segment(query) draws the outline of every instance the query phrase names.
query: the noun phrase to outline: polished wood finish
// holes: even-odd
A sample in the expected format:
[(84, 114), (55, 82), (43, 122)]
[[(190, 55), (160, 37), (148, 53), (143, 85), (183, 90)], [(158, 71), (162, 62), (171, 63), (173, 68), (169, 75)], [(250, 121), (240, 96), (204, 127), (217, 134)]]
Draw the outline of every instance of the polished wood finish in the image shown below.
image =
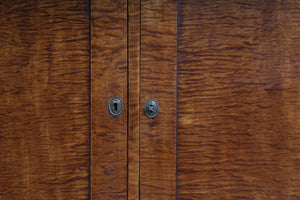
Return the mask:
[[(141, 2), (141, 78), (140, 82), (141, 92), (140, 111), (141, 115), (140, 120), (140, 199), (148, 200), (175, 199), (175, 151), (176, 119), (176, 43), (177, 5), (176, 1), (170, 0), (150, 0)], [(146, 117), (144, 113), (144, 105), (147, 100), (152, 98), (156, 99), (159, 103), (160, 108), (158, 116), (152, 120)]]
[(0, 45), (0, 132), (0, 199), (6, 200), (25, 199), (37, 200), (46, 199), (89, 199), (89, 26), (88, 1), (77, 0), (69, 1), (55, 0), (33, 1), (18, 0), (10, 1), (0, 1)]
[[(178, 1), (170, 0), (96, 0), (86, 1), (72, 0), (10, 1), (0, 1), (0, 95), (0, 199), (59, 199), (160, 200), (175, 199), (179, 200), (220, 199), (282, 199), (293, 200), (300, 199), (300, 108), (300, 57), (299, 53), (300, 43), (300, 3), (296, 0), (261, 0), (245, 1), (239, 0), (217, 1), (191, 0)], [(118, 117), (111, 116), (108, 111), (108, 100), (114, 96), (122, 97), (125, 111)], [(144, 103), (151, 98), (158, 100), (161, 109), (158, 115), (153, 121), (144, 115)]]
[(128, 109), (128, 167), (128, 200), (139, 200), (139, 125), (140, 115), (139, 111), (140, 107), (140, 0), (129, 0), (128, 3)]
[(299, 1), (293, 0), (281, 1), (277, 0), (273, 1), (201, 1), (188, 0), (180, 1), (179, 10), (178, 55), (178, 121), (177, 157), (177, 200), (222, 199), (288, 199), (292, 200), (300, 199), (300, 139), (299, 135), (300, 125), (299, 119), (300, 113), (299, 107), (300, 103), (300, 72), (299, 68), (300, 58), (299, 50), (300, 46), (300, 36), (299, 32), (300, 22), (300, 6)]
[[(100, 199), (121, 200), (127, 198), (127, 2), (124, 0), (117, 1), (105, 0), (92, 0), (91, 3), (91, 94), (91, 195), (92, 199)], [(119, 96), (123, 100), (124, 110), (120, 116), (114, 117), (108, 112), (108, 102), (110, 98), (115, 96)]]

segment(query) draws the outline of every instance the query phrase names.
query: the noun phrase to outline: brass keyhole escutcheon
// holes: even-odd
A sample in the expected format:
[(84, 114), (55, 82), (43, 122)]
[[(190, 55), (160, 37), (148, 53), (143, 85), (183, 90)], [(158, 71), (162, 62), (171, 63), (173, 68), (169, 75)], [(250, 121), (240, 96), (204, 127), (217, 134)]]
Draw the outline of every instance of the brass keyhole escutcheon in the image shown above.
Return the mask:
[(108, 105), (109, 111), (111, 115), (115, 117), (120, 115), (122, 113), (123, 109), (123, 103), (120, 97), (113, 97), (109, 100)]
[(145, 115), (151, 119), (154, 119), (158, 114), (159, 110), (159, 106), (158, 102), (154, 99), (150, 99), (146, 101), (144, 108)]

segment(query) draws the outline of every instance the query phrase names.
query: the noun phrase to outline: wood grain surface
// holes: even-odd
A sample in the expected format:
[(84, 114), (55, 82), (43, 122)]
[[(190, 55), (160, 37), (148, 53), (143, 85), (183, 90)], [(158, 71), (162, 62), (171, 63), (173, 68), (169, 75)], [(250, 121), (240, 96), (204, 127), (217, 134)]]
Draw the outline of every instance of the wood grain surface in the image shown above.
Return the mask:
[(180, 1), (179, 10), (178, 55), (178, 116), (177, 161), (177, 200), (220, 199), (264, 199), (293, 200), (300, 199), (300, 77), (300, 31), (300, 2), (295, 0), (279, 1), (241, 1), (237, 0), (223, 1), (201, 1), (187, 0)]
[(139, 140), (140, 104), (140, 0), (128, 0), (128, 19), (127, 17), (128, 28), (128, 91), (128, 153), (128, 200), (139, 200)]
[[(176, 1), (170, 0), (150, 0), (141, 2), (141, 78), (140, 82), (141, 92), (140, 111), (141, 115), (140, 120), (140, 199), (147, 200), (167, 200), (175, 198), (175, 146), (176, 124), (176, 39), (177, 5)], [(158, 116), (152, 120), (145, 116), (144, 111), (144, 104), (149, 99), (156, 99), (159, 103), (160, 108)]]
[(51, 199), (89, 199), (89, 50), (88, 1), (76, 0), (69, 1), (55, 0), (32, 1), (18, 0), (10, 1), (6, 0), (0, 2), (0, 110), (0, 200), (17, 200), (28, 199), (32, 200)]
[[(116, 1), (106, 0), (92, 0), (91, 3), (91, 95), (91, 183), (91, 195), (92, 199), (111, 200), (115, 199), (118, 200), (127, 199), (127, 0)], [(108, 102), (110, 98), (118, 95), (123, 101), (124, 111), (119, 117), (113, 117), (108, 110)]]
[[(163, 200), (235, 199), (300, 200), (300, 93), (300, 4), (298, 0), (250, 1), (234, 0), (222, 1), (186, 0), (177, 2), (173, 0), (104, 0), (78, 1), (52, 0), (32, 1), (0, 1), (0, 43), (0, 200), (27, 199), (70, 199)], [(114, 96), (122, 97), (125, 111), (118, 117), (111, 116), (108, 111), (108, 100)], [(151, 98), (158, 100), (160, 107), (159, 115), (153, 121), (144, 115), (144, 103)]]

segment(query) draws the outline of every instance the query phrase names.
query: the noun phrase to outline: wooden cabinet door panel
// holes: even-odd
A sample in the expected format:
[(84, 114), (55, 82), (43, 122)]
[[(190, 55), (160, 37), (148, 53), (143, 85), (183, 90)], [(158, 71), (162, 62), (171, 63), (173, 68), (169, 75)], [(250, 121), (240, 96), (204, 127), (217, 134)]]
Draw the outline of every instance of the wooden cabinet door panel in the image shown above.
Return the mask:
[(299, 56), (300, 40), (299, 29), (300, 6), (298, 1), (198, 1), (189, 0), (180, 2), (179, 7), (178, 52), (178, 115), (177, 160), (177, 200), (214, 199), (300, 199), (300, 140), (299, 135), (300, 125), (299, 120), (300, 112), (299, 108), (300, 98), (299, 90), (300, 84)]
[(0, 122), (0, 199), (11, 200), (22, 199), (89, 199), (89, 26), (88, 1), (73, 1), (50, 0), (36, 1), (14, 0), (14, 1), (0, 1), (0, 23), (1, 27), (0, 34)]

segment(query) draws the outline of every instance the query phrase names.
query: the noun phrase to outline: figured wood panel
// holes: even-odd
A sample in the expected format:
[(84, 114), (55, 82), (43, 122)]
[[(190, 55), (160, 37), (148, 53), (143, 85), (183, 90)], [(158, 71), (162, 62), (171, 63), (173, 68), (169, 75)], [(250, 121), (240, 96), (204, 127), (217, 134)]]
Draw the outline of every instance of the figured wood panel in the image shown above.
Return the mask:
[[(92, 0), (91, 3), (91, 135), (91, 196), (93, 200), (99, 199), (120, 200), (127, 198), (127, 0), (118, 1), (104, 0)], [(108, 110), (108, 102), (110, 98), (118, 95), (123, 101), (124, 111), (119, 117), (113, 117)]]
[(129, 0), (128, 3), (128, 43), (128, 109), (128, 167), (128, 200), (139, 200), (139, 129), (140, 115), (139, 111), (140, 107), (140, 48), (140, 0)]
[(300, 199), (300, 77), (300, 31), (300, 4), (297, 0), (277, 1), (199, 1), (188, 0), (180, 1), (179, 10), (178, 67), (178, 116), (177, 161), (177, 200), (220, 199)]
[(88, 1), (76, 0), (69, 1), (55, 0), (30, 1), (26, 0), (0, 1), (0, 86), (0, 199), (6, 200), (25, 199), (37, 200), (46, 199), (89, 199), (89, 41), (89, 26)]
[[(141, 1), (141, 55), (140, 106), (140, 178), (140, 199), (159, 200), (175, 199), (175, 166), (176, 112), (176, 39), (177, 5), (176, 1), (170, 0), (150, 0), (148, 1)], [(144, 115), (144, 104), (149, 99), (156, 99), (159, 103), (159, 113), (157, 117), (152, 120)]]

